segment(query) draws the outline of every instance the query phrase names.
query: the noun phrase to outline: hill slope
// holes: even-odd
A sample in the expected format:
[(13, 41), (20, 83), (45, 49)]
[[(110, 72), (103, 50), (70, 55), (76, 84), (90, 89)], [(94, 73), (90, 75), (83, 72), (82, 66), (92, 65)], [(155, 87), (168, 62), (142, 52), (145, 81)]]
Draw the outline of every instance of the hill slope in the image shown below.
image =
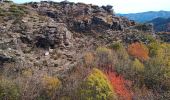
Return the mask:
[(155, 19), (154, 19), (146, 23), (152, 23), (154, 26), (154, 30), (157, 32), (170, 32), (170, 18), (165, 19), (167, 18), (157, 18)]
[[(59, 2), (61, 3), (53, 2), (47, 2), (45, 1), (40, 3), (32, 2), (27, 4), (23, 4), (19, 5), (11, 3), (5, 3), (1, 4), (0, 12), (0, 16), (1, 45), (4, 49), (1, 53), (6, 52), (6, 56), (13, 57), (17, 59), (21, 59), (25, 62), (25, 66), (35, 66), (37, 58), (38, 60), (37, 66), (43, 66), (44, 64), (58, 73), (61, 69), (62, 70), (66, 71), (71, 65), (75, 65), (80, 58), (83, 52), (94, 49), (99, 45), (105, 45), (112, 41), (123, 40), (123, 38), (126, 38), (126, 34), (122, 31), (129, 27), (136, 24), (126, 19), (121, 17), (115, 16), (113, 12), (112, 7), (108, 6), (104, 7), (99, 7), (95, 5), (88, 5), (81, 3), (76, 4), (69, 2)], [(57, 52), (62, 57), (57, 57), (57, 60), (54, 54)], [(10, 51), (6, 50), (6, 49), (10, 49)], [(43, 63), (47, 61), (49, 63)], [(37, 50), (39, 51), (37, 54)]]
[(137, 13), (123, 14), (118, 14), (118, 15), (126, 17), (131, 20), (135, 20), (134, 21), (142, 23), (153, 20), (154, 19), (159, 17), (164, 18), (169, 18), (170, 16), (170, 11), (148, 11), (150, 12)]
[(100, 7), (96, 5), (80, 3), (66, 2), (68, 1), (60, 2), (43, 1), (41, 2), (32, 2), (24, 4), (17, 4), (5, 1), (0, 4), (0, 99), (5, 100), (90, 100), (158, 100), (165, 100), (169, 98), (170, 82), (169, 77), (170, 45), (159, 40), (157, 35), (152, 34), (153, 25), (138, 24), (123, 17), (116, 16), (113, 12), (112, 6), (104, 6)]

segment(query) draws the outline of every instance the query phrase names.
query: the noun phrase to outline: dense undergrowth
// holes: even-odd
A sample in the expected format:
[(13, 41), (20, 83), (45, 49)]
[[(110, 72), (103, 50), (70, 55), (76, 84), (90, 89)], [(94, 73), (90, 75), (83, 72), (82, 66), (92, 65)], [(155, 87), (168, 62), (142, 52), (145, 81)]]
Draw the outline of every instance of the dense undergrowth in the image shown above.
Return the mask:
[(158, 41), (152, 41), (151, 43), (145, 44), (141, 42), (136, 42), (126, 45), (122, 43), (118, 42), (112, 44), (106, 47), (98, 47), (95, 52), (89, 52), (85, 53), (83, 59), (83, 63), (78, 66), (80, 67), (75, 66), (71, 71), (68, 77), (64, 79), (55, 77), (54, 75), (49, 75), (45, 74), (37, 75), (32, 73), (31, 69), (24, 70), (18, 76), (14, 77), (9, 77), (7, 73), (1, 73), (0, 92), (0, 98), (3, 99), (13, 100), (24, 99), (33, 99), (44, 100), (57, 98), (63, 100), (71, 100), (76, 98), (78, 100), (133, 100), (131, 99), (140, 100), (168, 100), (170, 91), (170, 44)]

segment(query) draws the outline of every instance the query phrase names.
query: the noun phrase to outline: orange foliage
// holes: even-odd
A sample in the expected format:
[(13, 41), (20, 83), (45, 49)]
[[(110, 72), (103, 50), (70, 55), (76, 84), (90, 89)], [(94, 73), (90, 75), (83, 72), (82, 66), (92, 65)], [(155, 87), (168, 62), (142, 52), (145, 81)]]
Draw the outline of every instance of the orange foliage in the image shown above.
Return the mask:
[(136, 43), (131, 43), (133, 44), (129, 45), (128, 49), (128, 53), (133, 56), (141, 60), (145, 60), (149, 59), (149, 55), (148, 57), (149, 53), (149, 51), (147, 47), (141, 43), (137, 42), (134, 42)]
[(112, 86), (115, 91), (119, 96), (120, 98), (118, 99), (123, 100), (132, 100), (132, 92), (126, 88), (126, 85), (131, 82), (126, 80), (121, 76), (118, 76), (117, 73), (109, 71), (109, 72), (106, 73), (108, 78), (110, 81)]

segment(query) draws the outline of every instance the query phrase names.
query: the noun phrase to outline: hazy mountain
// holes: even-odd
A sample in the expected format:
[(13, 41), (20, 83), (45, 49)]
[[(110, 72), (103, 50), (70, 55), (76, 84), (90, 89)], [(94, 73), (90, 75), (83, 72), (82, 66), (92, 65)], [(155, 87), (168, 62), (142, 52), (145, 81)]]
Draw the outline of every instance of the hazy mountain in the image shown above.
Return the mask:
[(135, 20), (137, 22), (143, 22), (141, 23), (146, 22), (147, 22), (159, 17), (162, 18), (169, 18), (170, 16), (170, 11), (148, 11), (150, 12), (136, 13), (122, 14), (118, 14), (119, 16), (123, 16), (129, 18), (131, 20)]
[(162, 18), (158, 17), (160, 18), (156, 18), (152, 20), (147, 22), (148, 23), (153, 23), (155, 31), (160, 32), (164, 31), (165, 32), (170, 32), (170, 18)]

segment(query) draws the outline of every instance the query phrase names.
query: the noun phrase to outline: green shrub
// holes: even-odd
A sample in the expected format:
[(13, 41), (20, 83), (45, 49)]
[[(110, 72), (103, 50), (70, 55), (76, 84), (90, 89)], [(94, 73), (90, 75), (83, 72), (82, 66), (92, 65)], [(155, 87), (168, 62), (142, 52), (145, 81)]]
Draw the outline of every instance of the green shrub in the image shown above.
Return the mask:
[(61, 86), (61, 82), (58, 78), (46, 75), (45, 74), (43, 78), (42, 79), (42, 83), (41, 81), (42, 87), (43, 90), (41, 92), (39, 97), (37, 98), (41, 100), (51, 99), (55, 97), (56, 92)]
[(156, 42), (156, 39), (152, 36), (154, 35), (143, 35), (143, 39), (142, 37), (143, 41), (150, 43)]
[(109, 47), (112, 49), (117, 51), (122, 49), (123, 48), (123, 44), (119, 42), (115, 42), (117, 43), (112, 43)]
[(150, 43), (148, 46), (149, 50), (149, 55), (150, 53), (151, 58), (145, 65), (144, 75), (145, 79), (145, 84), (150, 88), (160, 90), (170, 90), (170, 79), (169, 81), (170, 77), (170, 45), (166, 43), (161, 43), (157, 41), (157, 42)]
[(102, 72), (98, 69), (93, 69), (93, 70), (89, 76), (87, 77), (86, 81), (82, 83), (81, 87), (78, 92), (78, 97), (80, 97), (80, 100), (117, 100), (117, 97), (114, 91), (113, 92), (113, 87), (111, 86), (109, 81), (103, 72)]
[(117, 49), (118, 50), (112, 49), (115, 50), (115, 59), (114, 57), (115, 61), (115, 66), (114, 67), (116, 72), (118, 72), (120, 74), (125, 74), (123, 75), (128, 76), (127, 73), (131, 72), (129, 71), (131, 66), (128, 65), (130, 65), (130, 61), (128, 53), (126, 50), (126, 49), (123, 45), (122, 43), (116, 43), (114, 47), (119, 48)]
[(165, 59), (160, 59), (158, 56), (157, 58), (153, 58), (148, 61), (146, 65), (144, 73), (145, 77), (145, 82), (146, 86), (148, 86), (150, 88), (160, 90), (170, 90), (170, 74), (169, 76), (170, 70), (168, 65), (167, 67), (167, 62), (163, 60)]
[(6, 11), (4, 9), (0, 8), (0, 16), (5, 16)]
[(13, 82), (9, 80), (3, 78), (3, 79), (0, 80), (0, 99), (3, 100), (19, 100), (20, 93), (19, 90), (18, 86)]
[(138, 59), (135, 59), (132, 63), (132, 69), (137, 72), (143, 72), (145, 67), (144, 66)]
[(96, 57), (98, 65), (98, 66), (102, 67), (100, 66), (104, 67), (103, 66), (105, 67), (111, 65), (113, 65), (114, 60), (114, 56), (112, 50), (105, 47), (98, 47), (96, 51)]
[(163, 56), (163, 49), (161, 43), (157, 42), (153, 42), (148, 45), (149, 51), (149, 53), (150, 57), (161, 56)]
[(24, 6), (12, 5), (11, 5), (8, 11), (8, 15), (10, 16), (17, 17), (21, 17), (25, 15), (23, 14), (27, 14), (26, 8)]

